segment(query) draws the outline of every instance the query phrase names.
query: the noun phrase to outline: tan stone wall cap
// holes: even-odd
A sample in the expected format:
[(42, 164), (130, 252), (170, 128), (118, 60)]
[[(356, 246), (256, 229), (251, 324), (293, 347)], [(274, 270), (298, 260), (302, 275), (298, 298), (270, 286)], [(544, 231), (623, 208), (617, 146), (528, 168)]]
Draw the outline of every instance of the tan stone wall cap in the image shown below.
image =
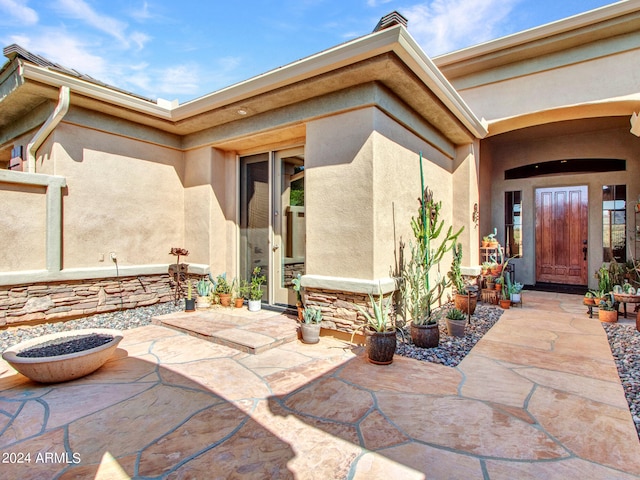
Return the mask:
[(304, 287), (358, 293), (377, 295), (380, 291), (384, 294), (392, 292), (396, 290), (396, 283), (393, 278), (387, 277), (374, 280), (369, 280), (353, 278), (338, 277), (315, 275), (302, 275), (300, 284)]

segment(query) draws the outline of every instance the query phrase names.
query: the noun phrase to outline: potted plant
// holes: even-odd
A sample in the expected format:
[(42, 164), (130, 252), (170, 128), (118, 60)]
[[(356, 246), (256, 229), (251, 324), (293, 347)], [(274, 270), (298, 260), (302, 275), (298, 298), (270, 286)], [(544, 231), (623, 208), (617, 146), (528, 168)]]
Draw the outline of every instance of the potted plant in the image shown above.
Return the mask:
[(500, 278), (499, 277), (500, 282), (503, 286), (501, 293), (501, 297), (499, 301), (501, 307), (505, 309), (509, 309), (511, 302), (511, 297), (512, 287), (511, 278), (507, 269), (508, 264), (512, 258), (507, 258), (504, 262)]
[(401, 287), (402, 294), (405, 306), (412, 320), (410, 324), (410, 334), (413, 344), (421, 348), (433, 348), (438, 346), (439, 342), (439, 330), (437, 321), (434, 316), (429, 314), (429, 306), (428, 308), (429, 296), (425, 284), (426, 273), (424, 271), (424, 265), (417, 248), (412, 244), (412, 256), (410, 261), (405, 265)]
[(308, 307), (303, 310), (303, 320), (301, 324), (301, 330), (303, 342), (311, 344), (319, 343), (319, 336), (321, 327), (322, 313), (320, 309)]
[[(412, 339), (415, 345), (430, 348), (437, 346), (439, 342), (439, 333), (437, 322), (432, 316), (432, 306), (439, 302), (449, 282), (437, 274), (432, 277), (430, 273), (432, 268), (438, 266), (445, 253), (454, 248), (458, 237), (463, 229), (454, 233), (452, 226), (449, 226), (441, 242), (437, 241), (443, 231), (444, 221), (438, 219), (442, 204), (434, 200), (432, 190), (423, 187), (417, 218), (412, 216), (411, 225), (415, 240), (411, 245), (411, 258), (403, 270), (401, 288), (405, 305), (412, 319), (410, 330)], [(421, 183), (424, 184), (421, 163)]]
[(202, 278), (197, 282), (196, 289), (198, 295), (196, 300), (196, 304), (198, 309), (204, 309), (209, 308), (211, 304), (209, 296), (211, 289), (211, 284), (208, 278)]
[(191, 279), (187, 279), (187, 296), (185, 299), (185, 311), (188, 312), (193, 312), (196, 310), (195, 305), (195, 300), (193, 297), (193, 284)]
[(583, 303), (586, 305), (596, 305), (594, 293), (591, 291), (587, 291), (584, 296)]
[[(502, 276), (500, 277), (498, 277), (495, 281), (495, 289), (497, 292), (501, 292), (503, 285), (503, 280)], [(500, 295), (500, 293), (497, 294)]]
[(524, 285), (523, 284), (519, 282), (515, 282), (511, 287), (511, 291), (510, 298), (512, 303), (520, 303), (521, 301), (521, 293), (524, 287)]
[(488, 275), (489, 272), (491, 268), (491, 262), (483, 262), (481, 268), (481, 274), (484, 275)]
[(244, 303), (244, 299), (242, 293), (241, 286), (237, 278), (234, 278), (232, 282), (232, 304), (237, 308), (242, 308)]
[(483, 237), (483, 243), (486, 244), (486, 247), (491, 248), (495, 248), (497, 247), (499, 243), (498, 242), (495, 238), (497, 234), (497, 230), (495, 227), (493, 233), (487, 235)]
[(618, 313), (614, 299), (612, 293), (606, 293), (600, 300), (598, 306), (599, 310), (598, 312), (600, 322), (614, 323), (618, 321)]
[(303, 312), (304, 310), (302, 301), (301, 290), (301, 276), (299, 273), (296, 278), (292, 279), (293, 289), (296, 293), (297, 297), (296, 306), (297, 308), (298, 320), (301, 321), (303, 320)]
[(490, 275), (485, 278), (487, 289), (491, 290), (495, 290), (495, 278), (491, 275)]
[(453, 245), (453, 255), (451, 267), (448, 275), (455, 290), (454, 303), (456, 308), (471, 316), (475, 311), (477, 303), (477, 294), (469, 290), (463, 279), (461, 272), (462, 254), (462, 245), (458, 243)]
[[(395, 324), (391, 318), (389, 302), (384, 299), (381, 291), (377, 303), (371, 294), (368, 295), (372, 305), (372, 313), (360, 306), (356, 305), (358, 309), (365, 317), (366, 323), (360, 327), (364, 330), (365, 340), (365, 353), (367, 358), (370, 363), (381, 365), (387, 365), (392, 363), (397, 341)], [(352, 341), (354, 336), (358, 329), (352, 332)]]
[(227, 281), (226, 277), (226, 273), (217, 276), (215, 288), (215, 292), (218, 296), (222, 306), (231, 306), (231, 284)]
[(252, 273), (252, 277), (248, 286), (248, 291), (249, 301), (248, 299), (249, 311), (253, 312), (261, 310), (261, 302), (263, 295), (262, 284), (266, 281), (266, 277), (264, 275), (260, 275), (261, 269), (260, 267), (255, 267)]
[(447, 312), (446, 317), (446, 323), (449, 336), (463, 337), (465, 333), (466, 319), (466, 314), (457, 308), (453, 308)]

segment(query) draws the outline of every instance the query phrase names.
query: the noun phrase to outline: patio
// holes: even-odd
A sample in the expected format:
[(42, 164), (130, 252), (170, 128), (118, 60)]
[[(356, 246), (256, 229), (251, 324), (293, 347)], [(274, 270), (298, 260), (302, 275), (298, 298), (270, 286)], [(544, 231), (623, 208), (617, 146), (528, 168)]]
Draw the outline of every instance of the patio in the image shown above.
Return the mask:
[[(527, 291), (523, 308), (508, 310), (456, 369), (396, 356), (393, 365), (383, 367), (366, 364), (359, 350), (333, 337), (323, 337), (318, 345), (306, 345), (297, 340), (284, 341), (256, 355), (154, 324), (128, 331), (114, 358), (93, 375), (73, 382), (50, 386), (34, 384), (0, 362), (0, 451), (3, 475), (17, 479), (126, 478), (416, 478), (517, 479), (535, 478), (628, 479), (640, 477), (640, 446), (604, 331), (597, 319), (589, 319), (579, 296)], [(228, 335), (238, 335), (237, 327), (230, 327)], [(266, 315), (264, 325), (278, 317)]]

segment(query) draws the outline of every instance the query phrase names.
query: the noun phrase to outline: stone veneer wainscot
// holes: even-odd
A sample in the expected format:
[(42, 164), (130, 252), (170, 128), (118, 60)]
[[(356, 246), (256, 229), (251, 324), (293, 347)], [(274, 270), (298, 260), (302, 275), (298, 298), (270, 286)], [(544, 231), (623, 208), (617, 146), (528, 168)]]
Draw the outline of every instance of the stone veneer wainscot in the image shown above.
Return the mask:
[(0, 326), (13, 326), (33, 322), (65, 320), (94, 314), (151, 305), (173, 300), (172, 283), (168, 275), (164, 274), (90, 280), (84, 280), (11, 286), (0, 286)]

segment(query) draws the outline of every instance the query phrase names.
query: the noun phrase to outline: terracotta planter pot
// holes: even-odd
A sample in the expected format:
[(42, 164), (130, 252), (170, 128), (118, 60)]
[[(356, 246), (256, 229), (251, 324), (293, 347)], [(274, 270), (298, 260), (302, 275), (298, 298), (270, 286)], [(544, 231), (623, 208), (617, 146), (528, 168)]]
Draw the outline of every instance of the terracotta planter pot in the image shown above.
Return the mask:
[(464, 337), (465, 334), (466, 320), (453, 320), (446, 317), (446, 323), (448, 334), (455, 337)]
[(223, 306), (227, 306), (227, 307), (231, 305), (231, 294), (219, 294), (220, 304)]
[(595, 301), (594, 298), (590, 298), (584, 297), (584, 304), (587, 305), (595, 305)]
[[(102, 366), (111, 356), (123, 337), (121, 331), (110, 329), (85, 329), (80, 330), (60, 332), (46, 335), (20, 343), (5, 350), (2, 356), (16, 370), (32, 380), (43, 383), (55, 383), (68, 381), (88, 375)], [(114, 337), (109, 342), (97, 347), (67, 354), (45, 357), (23, 357), (17, 355), (21, 352), (50, 342), (70, 341), (75, 337), (89, 335), (98, 334)]]
[(640, 333), (640, 309), (637, 313), (636, 318), (636, 328)]
[(511, 300), (509, 299), (500, 299), (499, 302), (500, 306), (504, 309), (509, 309), (511, 304)]
[(469, 296), (466, 294), (456, 294), (454, 300), (455, 307), (460, 310), (467, 314), (474, 314), (477, 304), (477, 294), (474, 293)]
[(482, 240), (481, 243), (481, 247), (486, 248), (490, 246), (490, 242), (488, 241)]
[(487, 282), (487, 289), (491, 290), (495, 290), (495, 286), (496, 286), (495, 282)]
[(319, 336), (321, 327), (320, 323), (313, 324), (301, 323), (301, 327), (302, 339), (304, 343), (314, 344), (319, 342)]
[(302, 322), (303, 318), (303, 315), (304, 309), (301, 305), (297, 305), (297, 310), (298, 320)]
[(437, 323), (426, 325), (416, 325), (411, 322), (410, 329), (411, 338), (415, 346), (422, 348), (436, 348), (439, 344), (439, 329)]
[(365, 329), (365, 351), (367, 358), (370, 363), (381, 365), (387, 365), (392, 363), (396, 347), (396, 331), (386, 332), (376, 332), (369, 329)]
[(502, 284), (498, 283), (496, 283), (495, 286), (495, 290), (499, 292), (502, 290)]
[(617, 322), (618, 318), (618, 312), (614, 310), (610, 311), (599, 309), (598, 314), (600, 322), (613, 323)]
[(242, 298), (236, 298), (235, 301), (235, 307), (238, 308), (242, 308), (244, 303), (244, 299)]

